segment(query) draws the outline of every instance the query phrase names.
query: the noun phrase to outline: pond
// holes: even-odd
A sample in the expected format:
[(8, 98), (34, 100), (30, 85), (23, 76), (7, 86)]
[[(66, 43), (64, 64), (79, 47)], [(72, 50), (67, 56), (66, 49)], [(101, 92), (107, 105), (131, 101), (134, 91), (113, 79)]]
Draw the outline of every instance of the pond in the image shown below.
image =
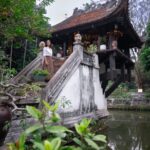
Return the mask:
[(109, 144), (109, 147), (113, 150), (150, 150), (150, 112), (146, 112), (124, 111), (110, 111), (110, 113), (111, 117), (106, 121), (108, 128), (105, 132), (105, 133), (107, 136)]

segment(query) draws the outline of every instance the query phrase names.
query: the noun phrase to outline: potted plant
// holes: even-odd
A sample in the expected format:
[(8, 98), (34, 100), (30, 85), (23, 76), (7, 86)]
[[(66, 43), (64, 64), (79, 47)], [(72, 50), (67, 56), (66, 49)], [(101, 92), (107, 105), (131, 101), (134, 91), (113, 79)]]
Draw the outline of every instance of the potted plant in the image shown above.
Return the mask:
[(100, 50), (106, 50), (107, 46), (106, 48), (106, 37), (102, 37), (101, 40)]
[(97, 45), (93, 44), (91, 44), (87, 49), (88, 52), (91, 53), (96, 53), (97, 51)]
[(39, 70), (34, 70), (32, 74), (32, 77), (33, 81), (44, 81), (48, 78), (49, 74), (50, 73), (46, 70), (38, 69)]

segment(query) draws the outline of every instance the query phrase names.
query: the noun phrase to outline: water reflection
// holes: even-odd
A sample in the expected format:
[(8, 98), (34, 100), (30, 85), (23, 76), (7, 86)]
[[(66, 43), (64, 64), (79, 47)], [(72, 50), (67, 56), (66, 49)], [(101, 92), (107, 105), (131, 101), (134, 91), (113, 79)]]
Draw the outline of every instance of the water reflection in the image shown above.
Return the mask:
[(107, 120), (106, 124), (107, 124), (109, 128), (107, 130), (105, 134), (107, 135), (109, 143), (109, 147), (110, 146), (112, 150), (150, 150), (150, 113), (148, 112), (141, 112), (143, 113), (137, 112), (133, 112), (115, 111), (110, 112), (110, 113), (112, 117), (111, 118)]

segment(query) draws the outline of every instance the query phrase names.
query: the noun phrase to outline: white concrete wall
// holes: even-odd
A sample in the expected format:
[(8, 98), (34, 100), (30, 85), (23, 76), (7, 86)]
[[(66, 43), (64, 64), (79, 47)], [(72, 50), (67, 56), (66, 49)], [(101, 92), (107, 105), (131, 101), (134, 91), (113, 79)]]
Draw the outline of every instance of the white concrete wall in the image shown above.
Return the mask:
[[(60, 114), (61, 112), (65, 113), (70, 112), (80, 111), (80, 114), (91, 113), (89, 112), (95, 111), (96, 107), (99, 110), (107, 110), (107, 104), (105, 96), (104, 96), (102, 88), (100, 83), (99, 74), (99, 68), (98, 63), (97, 65), (95, 60), (95, 64), (96, 66), (92, 68), (86, 65), (80, 65), (79, 67), (74, 73), (62, 90), (59, 95), (57, 99), (61, 101), (61, 103), (64, 103), (65, 107), (64, 109), (61, 105), (59, 109)], [(67, 100), (68, 101), (71, 103), (69, 105), (65, 104)]]
[(93, 75), (94, 89), (94, 97), (95, 103), (98, 109), (107, 109), (107, 102), (105, 96), (104, 96), (102, 88), (100, 83), (99, 74), (99, 70), (98, 69), (94, 69), (93, 71)]
[[(65, 107), (66, 108), (61, 107), (60, 110), (61, 111), (70, 112), (75, 111), (79, 109), (80, 101), (80, 81), (79, 72), (79, 68), (78, 68), (69, 80), (61, 92), (58, 97), (58, 101), (59, 100), (62, 102), (60, 103), (64, 103)], [(67, 101), (71, 102), (70, 103), (68, 106), (67, 104), (65, 105), (65, 103)]]
[(88, 66), (84, 65), (79, 66), (81, 67), (80, 72), (81, 77), (80, 78), (81, 83), (80, 87), (81, 91), (81, 104), (80, 109), (81, 113), (84, 113), (91, 112), (92, 107), (93, 109), (94, 103), (94, 88), (92, 82), (93, 82), (92, 79), (93, 81), (92, 72), (92, 68), (91, 70)]

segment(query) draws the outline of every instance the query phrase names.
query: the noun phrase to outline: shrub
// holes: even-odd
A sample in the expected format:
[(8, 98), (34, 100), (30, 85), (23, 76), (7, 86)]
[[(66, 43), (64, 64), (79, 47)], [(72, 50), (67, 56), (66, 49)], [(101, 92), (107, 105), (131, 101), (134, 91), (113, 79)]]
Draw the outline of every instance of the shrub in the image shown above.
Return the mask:
[(43, 69), (39, 70), (41, 69), (37, 70), (34, 70), (32, 74), (34, 75), (45, 76), (49, 75), (49, 72), (46, 70), (41, 70)]

